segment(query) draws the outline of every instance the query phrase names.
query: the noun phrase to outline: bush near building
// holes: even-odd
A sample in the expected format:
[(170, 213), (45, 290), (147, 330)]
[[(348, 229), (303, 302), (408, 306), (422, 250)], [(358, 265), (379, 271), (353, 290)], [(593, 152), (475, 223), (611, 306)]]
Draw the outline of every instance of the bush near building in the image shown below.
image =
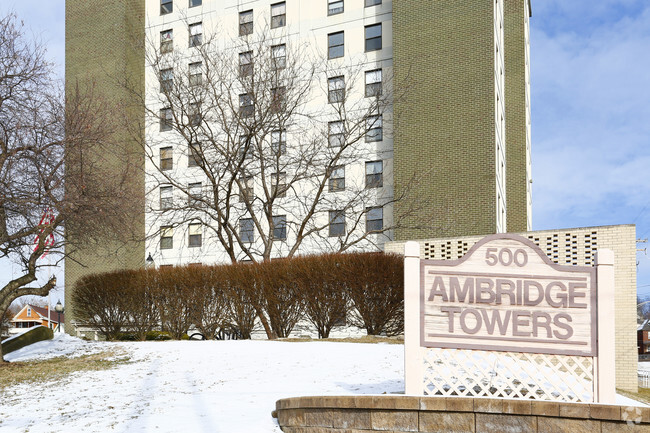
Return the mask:
[(74, 313), (80, 322), (95, 328), (108, 339), (129, 338), (143, 340), (153, 331), (162, 331), (179, 340), (194, 326), (208, 339), (221, 338), (225, 334), (245, 339), (250, 338), (257, 318), (263, 315), (270, 327), (271, 335), (276, 338), (287, 338), (299, 320), (307, 320), (316, 328), (319, 338), (327, 338), (334, 327), (350, 324), (365, 329), (369, 335), (396, 335), (403, 332), (403, 258), (398, 255), (378, 253), (348, 253), (305, 256), (260, 263), (241, 263), (207, 266), (184, 266), (160, 269), (125, 270), (85, 276), (76, 283), (73, 298)]

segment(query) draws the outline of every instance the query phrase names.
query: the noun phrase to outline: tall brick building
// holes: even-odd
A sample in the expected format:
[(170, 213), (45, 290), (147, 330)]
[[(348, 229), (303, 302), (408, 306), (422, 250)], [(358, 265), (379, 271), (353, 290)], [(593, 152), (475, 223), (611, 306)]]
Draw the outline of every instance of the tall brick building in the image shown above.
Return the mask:
[[(137, 153), (141, 141), (163, 164), (171, 164), (188, 182), (201, 185), (188, 158), (188, 146), (170, 146), (163, 124), (147, 121), (146, 114), (166, 109), (151, 97), (153, 88), (159, 88), (166, 76), (178, 78), (179, 71), (155, 70), (145, 64), (147, 46), (172, 51), (174, 56), (186, 56), (190, 71), (200, 71), (200, 62), (193, 60), (192, 47), (217, 31), (227, 34), (219, 43), (237, 45), (244, 34), (266, 22), (275, 48), (296, 42), (327, 57), (321, 92), (309, 104), (328, 106), (332, 86), (346, 78), (331, 72), (348, 66), (361, 68), (359, 98), (391, 76), (394, 86), (404, 86), (404, 97), (396, 98), (382, 115), (386, 132), (366, 140), (361, 157), (337, 172), (346, 186), (359, 182), (378, 191), (365, 206), (366, 229), (391, 226), (399, 215), (406, 215), (400, 225), (379, 234), (357, 248), (382, 247), (385, 242), (418, 238), (484, 234), (509, 231), (525, 231), (531, 228), (529, 65), (529, 35), (530, 0), (320, 0), (316, 1), (238, 0), (66, 0), (66, 85), (89, 78), (98, 83), (108, 99), (125, 103), (134, 126), (141, 125), (140, 138), (126, 133), (119, 139)], [(132, 199), (141, 201), (143, 211), (135, 223), (146, 239), (113, 255), (86, 251), (66, 262), (66, 287), (70, 287), (84, 273), (144, 265), (145, 257), (152, 253), (157, 265), (221, 261), (224, 257), (197, 224), (161, 225), (158, 211), (178, 193), (170, 186), (152, 185), (144, 178), (157, 168), (142, 160), (142, 174), (132, 180), (143, 192)], [(129, 103), (134, 95), (120, 86), (114, 77), (126, 77), (133, 88), (146, 97), (146, 110)], [(355, 214), (337, 215), (331, 211), (320, 216), (323, 227), (355, 220)], [(300, 131), (287, 130), (286, 149), (299, 141)], [(82, 236), (83, 223), (68, 227), (68, 236)], [(337, 230), (325, 230), (323, 245), (337, 236)], [(408, 200), (391, 200), (408, 190)], [(292, 214), (287, 211), (282, 224), (289, 225)], [(304, 252), (318, 250), (321, 244), (313, 243)], [(431, 204), (427, 207), (413, 206), (416, 202)], [(65, 291), (69, 307), (71, 290)], [(116, 248), (108, 242), (106, 252)]]

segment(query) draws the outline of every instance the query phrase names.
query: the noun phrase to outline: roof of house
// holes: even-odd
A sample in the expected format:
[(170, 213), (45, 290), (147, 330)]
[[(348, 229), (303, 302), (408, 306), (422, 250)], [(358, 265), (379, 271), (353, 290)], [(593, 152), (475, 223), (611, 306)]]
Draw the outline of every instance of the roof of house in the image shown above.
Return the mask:
[[(26, 304), (20, 311), (11, 321), (16, 321), (16, 317), (20, 315), (25, 308), (29, 307), (39, 315), (41, 319), (48, 319), (48, 312), (49, 314), (49, 321), (54, 323), (58, 323), (59, 317), (58, 313), (55, 311), (47, 308), (35, 306), (30, 304)], [(60, 317), (62, 322), (66, 321), (65, 320), (64, 313), (61, 313)]]

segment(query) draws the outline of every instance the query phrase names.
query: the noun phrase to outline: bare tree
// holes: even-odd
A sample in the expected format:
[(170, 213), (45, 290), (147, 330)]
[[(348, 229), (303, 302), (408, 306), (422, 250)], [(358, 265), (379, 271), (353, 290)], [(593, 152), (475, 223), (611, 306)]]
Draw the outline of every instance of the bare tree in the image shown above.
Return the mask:
[[(123, 225), (124, 218), (131, 210), (112, 205), (122, 196), (128, 181), (128, 174), (107, 177), (98, 158), (84, 158), (88, 151), (101, 146), (107, 149), (110, 138), (108, 116), (111, 111), (97, 96), (93, 86), (69, 86), (67, 96), (54, 81), (51, 66), (44, 58), (44, 49), (37, 43), (28, 42), (23, 35), (22, 26), (13, 14), (0, 19), (0, 259), (9, 259), (18, 264), (21, 271), (0, 289), (0, 314), (4, 313), (16, 298), (26, 295), (45, 296), (57, 284), (54, 276), (46, 281), (39, 281), (39, 270), (59, 264), (65, 251), (74, 251), (74, 246), (63, 237), (63, 228), (74, 220), (87, 224), (89, 234), (83, 242), (100, 241), (110, 228)], [(42, 258), (45, 254), (51, 255), (47, 261)]]
[(403, 215), (383, 215), (400, 197), (395, 197), (391, 186), (382, 182), (392, 169), (379, 158), (375, 167), (363, 167), (368, 154), (390, 157), (392, 149), (381, 140), (390, 137), (392, 129), (392, 102), (396, 98), (389, 70), (376, 70), (367, 82), (363, 64), (357, 67), (334, 66), (307, 44), (301, 45), (293, 39), (272, 37), (268, 28), (259, 29), (252, 36), (232, 39), (222, 35), (201, 33), (189, 26), (190, 48), (184, 51), (174, 48), (162, 35), (149, 38), (147, 50), (148, 84), (146, 94), (141, 96), (147, 115), (145, 149), (149, 176), (147, 186), (150, 235), (156, 237), (175, 227), (184, 228), (196, 224), (208, 233), (230, 261), (267, 261), (274, 257), (287, 257), (313, 250), (340, 252), (356, 246), (372, 247), (389, 239), (391, 231), (404, 221)]

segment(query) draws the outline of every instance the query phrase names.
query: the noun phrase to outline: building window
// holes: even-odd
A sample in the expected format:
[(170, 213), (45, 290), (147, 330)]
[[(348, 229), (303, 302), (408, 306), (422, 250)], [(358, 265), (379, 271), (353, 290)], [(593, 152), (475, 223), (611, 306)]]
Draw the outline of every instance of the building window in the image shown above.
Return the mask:
[(378, 96), (382, 94), (382, 69), (376, 69), (378, 70), (366, 71), (365, 74), (365, 97), (374, 97)]
[(250, 159), (254, 156), (253, 155), (254, 149), (252, 145), (253, 144), (251, 136), (246, 135), (239, 135), (239, 158)]
[(248, 93), (244, 93), (239, 95), (239, 112), (242, 117), (251, 117), (254, 113), (254, 103), (252, 95)]
[(202, 243), (202, 229), (201, 224), (197, 223), (193, 223), (188, 225), (188, 247), (192, 248), (197, 247), (201, 247)]
[(194, 7), (202, 5), (202, 0), (189, 0), (189, 8)]
[(189, 24), (189, 47), (197, 47), (201, 45), (203, 40), (202, 35), (202, 24), (200, 21), (199, 23)]
[(286, 240), (287, 237), (286, 232), (286, 215), (280, 215), (276, 216), (273, 216), (273, 236), (275, 240)]
[(286, 172), (282, 172), (278, 173), (273, 173), (271, 181), (272, 183), (272, 189), (271, 191), (272, 197), (282, 198), (286, 196), (287, 187), (286, 184)]
[(374, 207), (366, 209), (366, 232), (370, 233), (373, 232), (378, 232), (383, 230), (383, 207)]
[(286, 44), (278, 44), (280, 45), (275, 45), (271, 47), (272, 55), (272, 64), (275, 69), (282, 69), (286, 67)]
[(370, 116), (366, 118), (366, 130), (365, 141), (370, 142), (383, 141), (383, 120), (381, 114), (376, 116)]
[(161, 186), (159, 190), (160, 194), (160, 210), (165, 210), (173, 208), (173, 186)]
[(240, 237), (241, 241), (246, 243), (250, 243), (254, 242), (254, 223), (252, 218), (240, 218)]
[(192, 143), (189, 145), (188, 162), (188, 167), (195, 167), (199, 166), (202, 159), (201, 154), (201, 148), (200, 143)]
[(173, 29), (168, 29), (170, 30), (165, 30), (160, 33), (160, 54), (168, 53), (173, 51)]
[(160, 14), (163, 15), (173, 12), (173, 0), (161, 0), (160, 7)]
[(239, 73), (241, 77), (251, 76), (253, 72), (253, 65), (252, 61), (253, 51), (248, 51), (239, 54)]
[(160, 249), (173, 249), (173, 226), (162, 226), (160, 230)]
[(271, 28), (282, 27), (286, 25), (286, 2), (281, 2), (271, 5)]
[(189, 82), (190, 86), (197, 86), (202, 84), (202, 62), (195, 62), (189, 64)]
[(382, 4), (382, 0), (365, 0), (365, 7), (368, 7), (376, 5)]
[(333, 15), (343, 13), (344, 9), (344, 1), (342, 0), (328, 0), (328, 15)]
[(173, 152), (172, 147), (165, 147), (160, 149), (160, 170), (173, 170)]
[(160, 70), (160, 92), (162, 93), (171, 91), (173, 87), (173, 68), (168, 68)]
[(377, 188), (383, 186), (383, 161), (374, 161), (370, 162), (366, 162), (365, 166), (366, 174), (366, 188)]
[(195, 127), (201, 124), (202, 118), (201, 111), (201, 107), (200, 103), (196, 102), (197, 103), (190, 103), (189, 106), (188, 118), (189, 122), (189, 126)]
[(382, 27), (381, 23), (377, 24), (371, 25), (365, 27), (365, 50), (366, 52), (378, 50), (382, 49)]
[(331, 59), (343, 57), (344, 53), (344, 32), (338, 32), (334, 33), (328, 34), (328, 59)]
[(30, 307), (28, 307), (27, 310), (27, 317), (31, 317), (32, 313), (32, 311)]
[(193, 183), (188, 183), (188, 205), (194, 207), (200, 207), (202, 204), (203, 193), (202, 188), (202, 182), (197, 182)]
[(329, 192), (334, 192), (341, 191), (345, 190), (345, 166), (341, 165), (342, 166), (336, 166), (331, 169), (328, 182)]
[(330, 210), (329, 213), (329, 237), (339, 237), (345, 235), (345, 216), (344, 211), (340, 210)]
[(160, 110), (160, 131), (168, 131), (172, 129), (173, 120), (173, 116), (171, 108), (164, 108)]
[(286, 87), (282, 86), (283, 87), (272, 88), (272, 95), (271, 108), (270, 106), (272, 112), (277, 113), (283, 110), (285, 106), (286, 92)]
[(253, 33), (253, 10), (247, 10), (249, 11), (240, 12), (239, 17), (239, 35), (242, 36), (248, 35)]
[(271, 131), (271, 146), (274, 156), (280, 156), (286, 154), (286, 131), (282, 130)]
[(330, 147), (339, 147), (343, 145), (345, 141), (345, 134), (344, 125), (343, 121), (334, 121), (328, 123), (328, 141)]
[(328, 103), (340, 103), (344, 101), (345, 97), (345, 82), (343, 76), (336, 76), (328, 79)]
[(252, 201), (254, 197), (254, 180), (253, 176), (247, 176), (240, 179), (241, 188), (239, 196), (239, 200), (243, 202), (247, 200)]

